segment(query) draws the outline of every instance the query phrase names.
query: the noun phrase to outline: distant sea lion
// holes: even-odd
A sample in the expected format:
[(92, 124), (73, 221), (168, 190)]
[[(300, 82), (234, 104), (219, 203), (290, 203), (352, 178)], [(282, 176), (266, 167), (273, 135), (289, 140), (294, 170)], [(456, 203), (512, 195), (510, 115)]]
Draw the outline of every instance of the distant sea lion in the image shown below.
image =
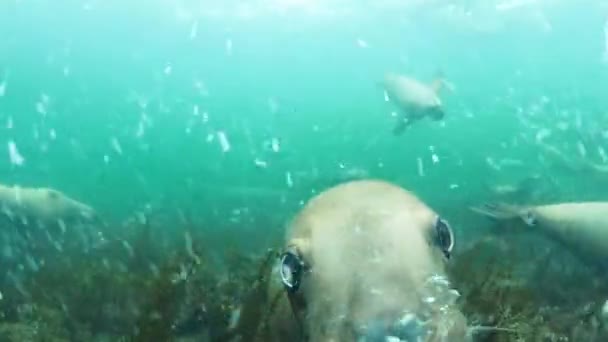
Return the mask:
[(414, 78), (397, 74), (389, 71), (385, 76), (382, 84), (390, 100), (397, 105), (400, 111), (399, 115), (398, 122), (393, 131), (394, 135), (401, 135), (405, 130), (409, 126), (414, 122), (429, 116), (433, 120), (438, 121), (443, 119), (445, 115), (441, 100), (438, 95), (439, 90), (443, 87), (444, 81), (439, 77), (430, 84), (425, 84)]
[[(335, 186), (312, 198), (290, 223), (284, 250), (271, 274), (266, 297), (271, 301), (268, 317), (261, 317), (256, 337), (252, 338), (253, 331), (241, 331), (241, 337), (249, 336), (247, 340), (282, 341), (463, 341), (467, 332), (466, 319), (452, 303), (457, 294), (451, 288), (444, 269), (454, 244), (452, 231), (447, 222), (413, 194), (393, 184), (372, 180), (357, 180)], [(244, 309), (241, 316), (250, 316), (243, 324), (251, 323), (250, 310)]]
[(488, 204), (478, 207), (473, 207), (472, 210), (483, 215), (500, 220), (517, 219), (522, 220), (529, 226), (537, 227), (540, 232), (571, 250), (582, 259), (593, 261), (598, 264), (604, 264), (608, 262), (608, 202), (574, 202), (535, 206), (515, 206), (504, 204)]
[(49, 188), (30, 188), (15, 186), (0, 185), (0, 208), (1, 212), (14, 222), (27, 225), (32, 224), (38, 224), (43, 226), (50, 225), (62, 225), (71, 222), (80, 220), (84, 221), (97, 219), (97, 216), (93, 208), (72, 198), (57, 190)]

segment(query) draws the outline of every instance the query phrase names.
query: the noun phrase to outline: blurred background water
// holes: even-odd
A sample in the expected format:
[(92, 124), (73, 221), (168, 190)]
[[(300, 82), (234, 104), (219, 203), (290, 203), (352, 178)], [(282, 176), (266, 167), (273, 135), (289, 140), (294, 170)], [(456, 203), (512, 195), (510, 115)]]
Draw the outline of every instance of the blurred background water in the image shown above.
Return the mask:
[[(606, 48), (606, 7), (602, 1), (382, 1), (372, 2), (303, 0), (243, 1), (63, 1), (4, 1), (0, 29), (3, 39), (0, 61), (3, 90), (0, 105), (4, 143), (14, 142), (25, 163), (11, 163), (7, 147), (0, 171), (5, 183), (48, 185), (71, 193), (116, 219), (151, 201), (187, 209), (203, 217), (211, 208), (230, 213), (240, 188), (245, 197), (268, 196), (262, 207), (272, 207), (281, 194), (291, 193), (289, 176), (295, 185), (338, 176), (353, 169), (402, 183), (436, 205), (458, 206), (479, 192), (480, 183), (537, 172), (536, 150), (520, 138), (535, 131), (517, 116), (531, 117), (539, 127), (552, 129), (558, 121), (570, 124), (558, 140), (574, 144), (580, 139), (566, 136), (579, 119), (590, 127), (606, 127), (606, 66), (601, 59)], [(444, 124), (423, 123), (397, 139), (390, 134), (393, 107), (386, 103), (377, 82), (389, 70), (413, 75), (429, 83), (439, 69), (456, 88), (443, 96), (448, 116)], [(493, 171), (486, 158), (497, 160), (508, 158), (523, 161), (522, 165)], [(218, 132), (224, 132), (230, 150), (220, 147)], [(417, 158), (423, 160), (424, 178), (419, 175)], [(250, 188), (269, 191), (247, 196)], [(598, 195), (579, 191), (580, 198)], [(254, 206), (261, 203), (254, 199), (243, 205)], [(438, 163), (431, 162), (433, 152), (440, 158)], [(596, 146), (587, 147), (594, 154)]]
[[(478, 227), (466, 207), (504, 195), (501, 186), (517, 186), (518, 200), (524, 203), (606, 199), (607, 174), (574, 165), (608, 165), (604, 150), (608, 148), (608, 1), (527, 0), (460, 1), (259, 0), (255, 1), (173, 0), (126, 1), (110, 0), (5, 0), (0, 5), (0, 178), (3, 184), (56, 188), (94, 207), (109, 221), (118, 222), (149, 205), (169, 222), (187, 217), (204, 229), (220, 231), (229, 228), (247, 232), (247, 244), (258, 247), (268, 244), (269, 236), (282, 238), (284, 222), (316, 191), (341, 180), (362, 177), (384, 178), (409, 188), (453, 222), (459, 236), (475, 235)], [(391, 134), (396, 108), (386, 101), (378, 83), (387, 70), (408, 74), (430, 83), (439, 70), (455, 88), (442, 93), (446, 114), (445, 122), (422, 121), (397, 138)], [(556, 146), (573, 164), (542, 152), (541, 142)]]

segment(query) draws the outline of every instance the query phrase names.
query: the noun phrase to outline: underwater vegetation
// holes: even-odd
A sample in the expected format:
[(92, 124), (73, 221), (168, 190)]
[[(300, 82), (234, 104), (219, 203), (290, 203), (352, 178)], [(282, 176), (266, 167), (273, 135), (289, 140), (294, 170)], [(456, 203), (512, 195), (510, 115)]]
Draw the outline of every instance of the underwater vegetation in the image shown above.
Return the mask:
[[(117, 230), (100, 245), (85, 251), (75, 248), (38, 256), (46, 261), (36, 271), (24, 276), (5, 277), (0, 288), (0, 341), (211, 341), (250, 340), (263, 335), (268, 326), (265, 319), (273, 309), (273, 300), (266, 291), (272, 266), (278, 254), (273, 248), (256, 253), (220, 248), (204, 229), (187, 225), (171, 230), (184, 233), (171, 238), (163, 235), (164, 227), (147, 222), (136, 222)], [(473, 326), (502, 328), (498, 330), (479, 328), (475, 335), (475, 341), (600, 341), (608, 339), (604, 304), (608, 298), (608, 282), (597, 270), (585, 265), (556, 246), (526, 235), (491, 235), (473, 242), (455, 254), (449, 268), (450, 277), (461, 294), (459, 304)]]

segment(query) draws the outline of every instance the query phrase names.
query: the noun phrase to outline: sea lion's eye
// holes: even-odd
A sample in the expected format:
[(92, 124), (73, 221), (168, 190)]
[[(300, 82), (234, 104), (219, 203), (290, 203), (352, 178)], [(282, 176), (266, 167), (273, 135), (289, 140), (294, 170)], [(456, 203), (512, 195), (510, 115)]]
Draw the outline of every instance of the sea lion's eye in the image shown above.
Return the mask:
[(434, 226), (434, 237), (435, 243), (449, 260), (454, 246), (454, 239), (453, 232), (448, 222), (444, 220), (437, 216)]
[(294, 292), (298, 290), (301, 281), (302, 275), (306, 267), (297, 254), (292, 251), (287, 251), (281, 255), (280, 273), (282, 282), (287, 291)]

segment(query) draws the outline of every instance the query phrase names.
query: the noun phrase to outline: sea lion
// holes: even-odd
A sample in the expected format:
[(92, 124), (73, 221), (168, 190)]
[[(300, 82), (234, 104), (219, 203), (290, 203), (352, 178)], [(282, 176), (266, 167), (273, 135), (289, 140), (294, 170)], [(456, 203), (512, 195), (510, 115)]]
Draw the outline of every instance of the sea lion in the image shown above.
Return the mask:
[(398, 106), (400, 111), (397, 124), (393, 130), (394, 135), (401, 135), (405, 130), (409, 126), (414, 122), (422, 119), (428, 117), (436, 121), (442, 120), (445, 115), (441, 100), (438, 95), (439, 90), (443, 87), (444, 81), (439, 77), (430, 84), (426, 84), (414, 78), (397, 74), (389, 71), (385, 76), (382, 85), (391, 101)]
[(8, 186), (0, 184), (0, 208), (1, 212), (14, 222), (27, 225), (35, 223), (43, 226), (54, 225), (62, 225), (70, 222), (81, 221), (92, 221), (98, 219), (95, 210), (91, 207), (72, 198), (57, 190), (50, 188), (31, 188), (16, 186)]
[(522, 220), (526, 225), (537, 228), (541, 233), (565, 246), (580, 258), (604, 265), (608, 262), (608, 202), (574, 202), (535, 206), (516, 206), (505, 204), (488, 204), (470, 209), (476, 212), (494, 219), (503, 220), (515, 219)]
[[(437, 341), (441, 340), (462, 341), (467, 333), (466, 319), (453, 303), (457, 293), (451, 288), (444, 269), (454, 245), (452, 230), (447, 222), (413, 194), (393, 184), (375, 180), (356, 180), (334, 186), (313, 197), (290, 222), (284, 248), (270, 276), (266, 297), (271, 303), (267, 317), (260, 317), (256, 338), (251, 337), (254, 331), (242, 331), (241, 336), (248, 335), (252, 340), (269, 341)], [(251, 327), (251, 309), (244, 309), (241, 314)]]

